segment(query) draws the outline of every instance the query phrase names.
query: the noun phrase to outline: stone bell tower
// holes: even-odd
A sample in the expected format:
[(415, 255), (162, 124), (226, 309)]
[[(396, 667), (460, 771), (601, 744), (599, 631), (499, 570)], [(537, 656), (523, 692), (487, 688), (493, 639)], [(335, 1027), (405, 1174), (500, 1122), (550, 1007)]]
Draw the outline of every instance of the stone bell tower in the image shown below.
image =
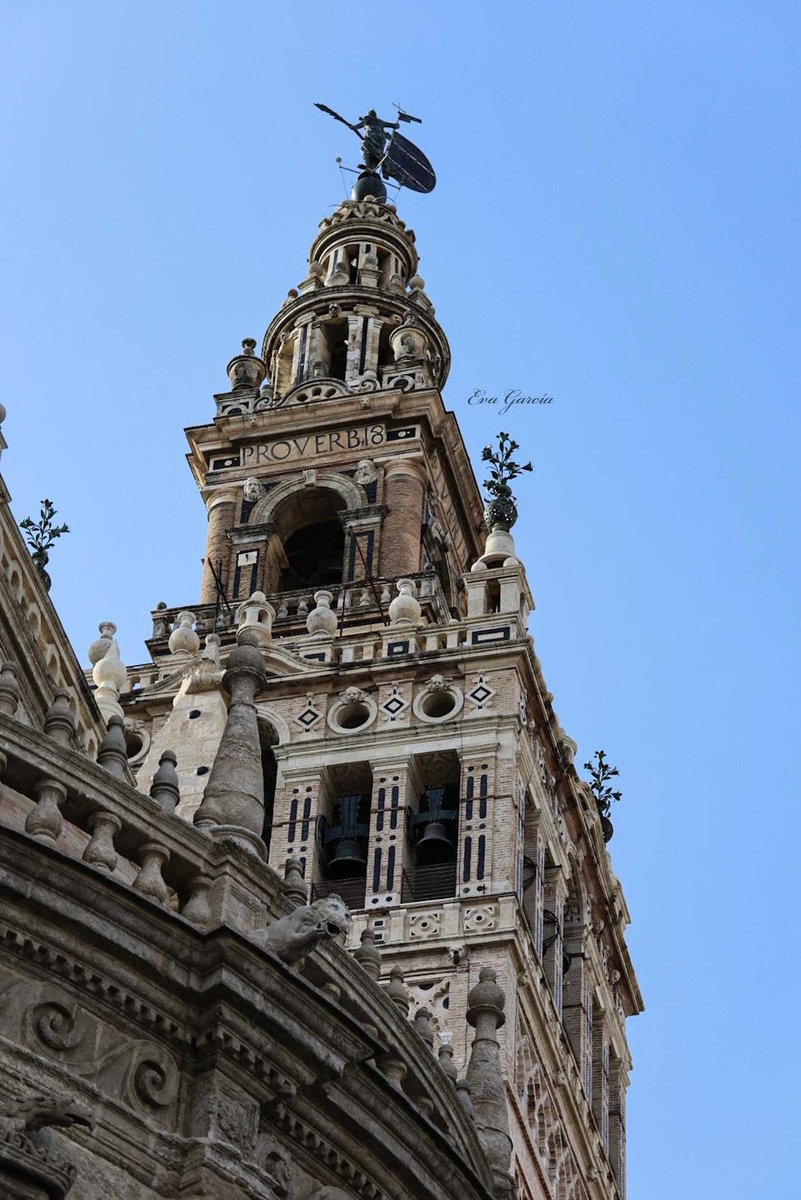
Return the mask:
[(228, 365), (229, 389), (217, 395), (214, 420), (188, 429), (189, 462), (208, 513), (208, 534), (200, 604), (155, 608), (149, 663), (126, 671), (95, 669), (109, 705), (122, 704), (130, 764), (140, 788), (173, 789), (178, 813), (215, 836), (232, 838), (284, 874), (288, 859), (300, 863), (301, 892), (342, 895), (354, 916), (354, 946), (369, 925), (393, 996), (444, 1060), (461, 1070), (468, 1058), (467, 1013), (481, 1043), (484, 1000), (493, 1012), (495, 976), (507, 995), (501, 1050), (506, 1094), (484, 1095), (481, 1072), (473, 1070), (473, 1099), (490, 1122), (498, 1178), (512, 1174), (517, 1199), (597, 1200), (625, 1195), (625, 1094), (630, 1063), (624, 1021), (643, 1006), (624, 938), (628, 915), (593, 795), (572, 765), (577, 747), (559, 724), (528, 626), (534, 600), (510, 530), (517, 512), (510, 497), (485, 511), (457, 423), (441, 399), (451, 352), (419, 273), (415, 236), (391, 204), (368, 197), (343, 202), (319, 227), (304, 280), (291, 290), (265, 333), (260, 357), (251, 338)]

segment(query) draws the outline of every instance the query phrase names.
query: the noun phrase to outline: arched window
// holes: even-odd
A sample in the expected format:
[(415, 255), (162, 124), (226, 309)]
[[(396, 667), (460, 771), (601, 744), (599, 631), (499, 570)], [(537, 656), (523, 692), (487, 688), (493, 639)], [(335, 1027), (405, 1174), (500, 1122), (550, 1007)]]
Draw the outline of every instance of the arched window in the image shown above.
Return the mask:
[(282, 548), (276, 591), (282, 592), (307, 588), (312, 590), (342, 583), (345, 539), (343, 526), (339, 515), (346, 507), (343, 497), (335, 491), (319, 487), (302, 489), (288, 497), (275, 515), (274, 522)]

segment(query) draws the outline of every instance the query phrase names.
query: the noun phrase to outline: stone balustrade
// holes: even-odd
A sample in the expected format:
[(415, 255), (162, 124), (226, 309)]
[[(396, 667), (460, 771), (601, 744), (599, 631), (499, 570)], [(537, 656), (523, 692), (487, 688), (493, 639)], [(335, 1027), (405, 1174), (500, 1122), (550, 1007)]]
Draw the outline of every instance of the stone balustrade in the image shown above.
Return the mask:
[[(298, 898), (267, 864), (229, 840), (210, 838), (74, 748), (5, 716), (0, 729), (0, 762), (4, 762), (0, 826), (31, 839), (139, 893), (168, 913), (177, 914), (205, 932), (226, 926), (246, 935), (292, 911)], [(369, 955), (362, 971), (354, 972), (350, 954), (335, 942), (325, 941), (302, 963), (300, 974), (374, 1039), (373, 1069), (404, 1095), (404, 1101), (429, 1118), (446, 1136), (464, 1140), (465, 1129), (455, 1097), (453, 1081), (442, 1067), (421, 1026), (410, 1022), (375, 976), (380, 968), (376, 955)], [(471, 1149), (480, 1155), (477, 1139)]]
[[(379, 604), (385, 615), (391, 601), (398, 593), (397, 580), (380, 578), (370, 582), (360, 581), (343, 585), (332, 585), (328, 588), (333, 594), (332, 608), (339, 614), (344, 609), (350, 616), (348, 627), (358, 615), (373, 622), (379, 618)], [(309, 611), (314, 608), (314, 587), (267, 594), (265, 599), (276, 611), (275, 624), (285, 626), (284, 632), (289, 633), (293, 625), (304, 625)], [(424, 571), (405, 577), (413, 581), (423, 612), (423, 621), (428, 624), (448, 623), (449, 612), (437, 577)], [(236, 612), (243, 598), (230, 602), (230, 609), (218, 613), (214, 604), (192, 605), (198, 632), (210, 632), (215, 629), (221, 633), (236, 628)], [(159, 646), (161, 642), (167, 640), (185, 606), (155, 609), (151, 614), (154, 626), (149, 645)]]
[[(0, 728), (0, 754), (5, 755), (4, 785), (28, 801), (16, 822), (31, 836), (133, 886), (138, 891), (203, 925), (227, 923), (248, 933), (254, 924), (253, 904), (244, 902), (245, 893), (265, 906), (265, 916), (280, 915), (284, 908), (281, 882), (267, 864), (224, 841), (215, 845), (208, 837), (96, 763), (7, 717)], [(0, 806), (0, 823), (11, 824), (10, 807)]]

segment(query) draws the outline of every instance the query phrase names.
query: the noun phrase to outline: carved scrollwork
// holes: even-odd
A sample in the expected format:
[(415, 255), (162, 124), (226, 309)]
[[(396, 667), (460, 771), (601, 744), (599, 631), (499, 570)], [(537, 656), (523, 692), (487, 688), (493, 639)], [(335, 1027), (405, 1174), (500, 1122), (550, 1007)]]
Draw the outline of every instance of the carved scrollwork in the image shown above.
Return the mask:
[(30, 1014), (30, 1025), (36, 1037), (51, 1050), (62, 1051), (77, 1047), (83, 1039), (83, 1032), (77, 1025), (75, 1015), (65, 1006), (51, 1001), (35, 1005)]
[(154, 1108), (168, 1107), (176, 1098), (178, 1089), (178, 1075), (175, 1065), (170, 1056), (159, 1053), (155, 1047), (148, 1047), (135, 1055), (130, 1072), (131, 1088), (136, 1099), (147, 1106)]

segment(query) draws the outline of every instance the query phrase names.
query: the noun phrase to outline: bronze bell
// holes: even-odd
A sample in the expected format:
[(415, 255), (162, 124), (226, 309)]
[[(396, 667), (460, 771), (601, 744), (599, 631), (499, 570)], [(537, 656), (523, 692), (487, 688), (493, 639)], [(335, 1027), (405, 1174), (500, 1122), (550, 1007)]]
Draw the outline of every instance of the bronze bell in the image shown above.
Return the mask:
[(417, 844), (416, 851), (418, 865), (430, 865), (449, 862), (454, 858), (454, 846), (446, 831), (444, 824), (438, 821), (431, 821), (427, 824), (422, 836)]
[(335, 852), (328, 865), (327, 874), (331, 879), (341, 879), (364, 875), (366, 870), (366, 856), (358, 840), (344, 837), (339, 840)]

